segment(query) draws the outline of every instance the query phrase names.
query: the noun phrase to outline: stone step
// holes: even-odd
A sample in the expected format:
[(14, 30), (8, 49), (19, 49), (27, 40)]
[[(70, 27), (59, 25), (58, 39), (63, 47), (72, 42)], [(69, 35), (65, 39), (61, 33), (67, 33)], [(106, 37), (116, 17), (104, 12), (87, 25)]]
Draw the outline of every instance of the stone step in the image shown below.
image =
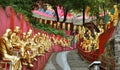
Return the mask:
[[(78, 53), (77, 54), (77, 50), (72, 50), (74, 51), (69, 51), (67, 54), (67, 60), (70, 67), (70, 70), (88, 70), (88, 68), (89, 64), (81, 59)], [(56, 61), (56, 57), (58, 53), (53, 53), (50, 58), (44, 69), (45, 70), (63, 70)]]
[(89, 64), (81, 59), (81, 58), (77, 52), (77, 50), (72, 50), (74, 51), (70, 51), (67, 56), (69, 65), (70, 65), (71, 69), (72, 70), (88, 70), (88, 68)]

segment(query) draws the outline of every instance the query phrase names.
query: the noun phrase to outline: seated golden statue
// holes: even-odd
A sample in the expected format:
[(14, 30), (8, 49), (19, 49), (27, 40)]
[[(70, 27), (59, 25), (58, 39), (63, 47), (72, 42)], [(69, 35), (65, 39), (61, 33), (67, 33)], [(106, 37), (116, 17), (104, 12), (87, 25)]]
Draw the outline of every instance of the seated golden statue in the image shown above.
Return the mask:
[(26, 60), (27, 62), (27, 63), (23, 61), (23, 63), (22, 61), (23, 65), (30, 65), (28, 66), (33, 67), (32, 62), (33, 57), (30, 56), (32, 56), (32, 52), (33, 52), (31, 49), (32, 43), (31, 42), (31, 38), (30, 37), (32, 33), (32, 30), (29, 30), (27, 34), (25, 33), (23, 33), (23, 37), (21, 41), (22, 41), (21, 44), (22, 42), (22, 46), (20, 50), (21, 52), (22, 58)]
[(20, 31), (20, 27), (16, 26), (13, 33), (12, 34), (10, 38), (11, 39), (11, 43), (13, 47), (13, 48), (18, 49), (20, 49), (20, 44), (21, 46), (20, 41), (20, 39), (18, 35)]
[(10, 36), (12, 33), (11, 29), (7, 29), (5, 33), (2, 37), (1, 39), (0, 37), (0, 51), (1, 57), (0, 58), (4, 60), (8, 60), (12, 62), (12, 70), (21, 70), (21, 65), (20, 58), (16, 56), (14, 56), (12, 52), (13, 50), (12, 44), (11, 44), (10, 40)]
[(93, 45), (93, 40), (94, 40), (92, 36), (92, 34), (90, 30), (88, 30), (88, 37), (87, 39), (84, 35), (83, 37), (83, 41), (80, 46), (82, 46), (82, 49), (86, 50), (84, 51), (86, 52), (90, 52), (94, 49), (91, 48), (95, 47)]
[(93, 44), (95, 44), (94, 48), (95, 46), (95, 49), (99, 49), (99, 35), (96, 31), (95, 33), (95, 39), (93, 40)]
[(95, 49), (92, 48), (94, 48), (93, 43), (94, 37), (93, 39), (92, 34), (90, 30), (88, 31), (89, 41), (88, 52), (90, 52)]

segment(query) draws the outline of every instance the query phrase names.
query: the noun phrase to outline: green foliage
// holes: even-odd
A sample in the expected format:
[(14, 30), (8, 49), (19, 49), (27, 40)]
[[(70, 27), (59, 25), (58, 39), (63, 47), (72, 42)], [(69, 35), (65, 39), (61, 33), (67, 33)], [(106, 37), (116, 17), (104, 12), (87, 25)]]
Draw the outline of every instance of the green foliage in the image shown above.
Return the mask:
[(25, 15), (25, 17), (30, 18), (31, 18), (32, 14), (31, 10), (32, 6), (35, 1), (29, 0), (0, 0), (0, 6), (1, 4), (4, 9), (6, 6), (12, 6), (17, 13), (21, 13)]
[[(0, 5), (3, 5), (1, 6), (5, 8), (7, 6), (12, 6), (17, 13), (21, 13), (24, 14), (25, 18), (29, 19), (30, 23), (34, 26), (33, 27), (37, 28), (36, 27), (40, 29), (48, 32), (48, 33), (52, 33), (58, 35), (65, 36), (65, 33), (63, 31), (55, 29), (56, 28), (51, 28), (49, 25), (45, 24), (41, 24), (33, 19), (32, 16), (32, 12), (31, 11), (33, 4), (38, 0), (6, 0), (8, 1), (4, 0), (0, 0)], [(56, 0), (54, 0), (54, 1), (55, 1)]]

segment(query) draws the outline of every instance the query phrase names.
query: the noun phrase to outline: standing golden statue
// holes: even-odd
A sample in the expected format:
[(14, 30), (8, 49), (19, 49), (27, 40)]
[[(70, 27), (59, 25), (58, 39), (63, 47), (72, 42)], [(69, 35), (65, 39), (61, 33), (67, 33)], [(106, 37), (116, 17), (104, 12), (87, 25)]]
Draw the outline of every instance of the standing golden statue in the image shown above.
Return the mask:
[(111, 12), (107, 11), (108, 13), (108, 17), (109, 15), (110, 19), (107, 24), (106, 27), (106, 29), (108, 29), (112, 26), (116, 26), (118, 22), (119, 15), (119, 11), (117, 5), (114, 5), (114, 14), (111, 14)]

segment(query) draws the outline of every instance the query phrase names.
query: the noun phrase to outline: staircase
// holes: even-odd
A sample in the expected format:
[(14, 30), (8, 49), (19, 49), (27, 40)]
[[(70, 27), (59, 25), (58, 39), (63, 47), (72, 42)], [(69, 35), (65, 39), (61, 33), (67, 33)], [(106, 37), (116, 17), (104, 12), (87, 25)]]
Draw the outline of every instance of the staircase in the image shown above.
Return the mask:
[[(81, 59), (77, 52), (77, 50), (73, 50), (71, 51), (67, 51), (69, 52), (64, 51), (66, 52), (53, 53), (49, 60), (48, 61), (48, 62), (45, 67), (44, 70), (88, 70), (88, 66), (89, 64)], [(64, 57), (66, 56), (63, 57), (64, 59), (60, 58), (59, 56), (61, 53), (62, 57), (63, 55), (66, 55), (67, 58)], [(68, 66), (65, 62), (64, 64), (61, 63), (66, 61), (64, 60), (67, 59)], [(61, 59), (58, 61), (57, 57), (58, 59), (58, 57)]]
[(73, 50), (69, 52), (67, 56), (69, 65), (70, 65), (71, 70), (88, 70), (88, 68), (89, 64), (86, 62), (78, 55), (77, 50)]

